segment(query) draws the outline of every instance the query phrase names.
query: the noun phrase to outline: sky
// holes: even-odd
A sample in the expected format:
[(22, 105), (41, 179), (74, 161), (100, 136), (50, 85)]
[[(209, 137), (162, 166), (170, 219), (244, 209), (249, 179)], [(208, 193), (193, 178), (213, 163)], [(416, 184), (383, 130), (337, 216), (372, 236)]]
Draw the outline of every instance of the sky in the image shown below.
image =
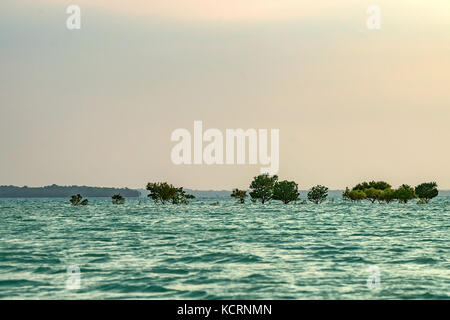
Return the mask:
[[(450, 2), (446, 0), (380, 0), (375, 3), (381, 8), (381, 29), (369, 30), (366, 25), (368, 1), (214, 0), (126, 0), (46, 0), (41, 1), (1, 0), (0, 8), (0, 185), (82, 185), (143, 188), (149, 181), (163, 181), (193, 189), (217, 189), (246, 188), (262, 165), (174, 165), (171, 160), (171, 151), (176, 143), (171, 140), (171, 133), (180, 127), (193, 132), (194, 120), (202, 121), (204, 129), (280, 129), (280, 179), (295, 180), (303, 190), (319, 183), (333, 189), (341, 189), (364, 180), (385, 180), (396, 186), (405, 183), (412, 185), (427, 181), (436, 181), (441, 189), (450, 189)], [(81, 7), (81, 30), (66, 29), (66, 7), (75, 3)]]

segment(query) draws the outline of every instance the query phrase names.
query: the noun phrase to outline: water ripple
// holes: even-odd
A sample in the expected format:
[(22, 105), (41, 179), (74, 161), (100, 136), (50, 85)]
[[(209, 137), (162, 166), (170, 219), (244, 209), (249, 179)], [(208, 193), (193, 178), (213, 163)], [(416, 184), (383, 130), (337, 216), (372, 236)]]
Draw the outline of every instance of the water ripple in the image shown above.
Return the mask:
[[(221, 199), (218, 207), (208, 204), (216, 199), (195, 201), (188, 206), (158, 206), (147, 200), (128, 199), (124, 206), (113, 206), (108, 199), (91, 199), (88, 207), (71, 207), (66, 199), (0, 199), (0, 298), (49, 299), (274, 299), (450, 299), (450, 220), (449, 199), (439, 198), (428, 205), (372, 204), (368, 203), (354, 204), (338, 202), (319, 205), (307, 204), (284, 205), (276, 203), (265, 205), (250, 203), (243, 205)], [(68, 290), (66, 283), (70, 276), (67, 272), (68, 266), (78, 266), (81, 271), (80, 289)], [(369, 266), (377, 266), (380, 272), (381, 288), (371, 291), (367, 286)]]

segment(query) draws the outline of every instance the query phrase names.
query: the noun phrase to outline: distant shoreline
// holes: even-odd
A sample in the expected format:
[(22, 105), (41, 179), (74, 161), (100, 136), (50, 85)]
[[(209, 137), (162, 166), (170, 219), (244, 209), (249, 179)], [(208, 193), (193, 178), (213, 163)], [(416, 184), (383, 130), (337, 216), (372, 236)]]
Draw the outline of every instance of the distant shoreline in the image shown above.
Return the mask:
[(125, 197), (131, 198), (135, 197), (136, 198), (140, 196), (140, 192), (139, 191), (127, 188), (113, 188), (99, 187), (77, 186), (59, 186), (54, 184), (49, 186), (39, 187), (0, 186), (0, 198), (64, 198), (76, 194), (81, 194), (85, 197), (110, 197), (115, 194), (120, 194)]

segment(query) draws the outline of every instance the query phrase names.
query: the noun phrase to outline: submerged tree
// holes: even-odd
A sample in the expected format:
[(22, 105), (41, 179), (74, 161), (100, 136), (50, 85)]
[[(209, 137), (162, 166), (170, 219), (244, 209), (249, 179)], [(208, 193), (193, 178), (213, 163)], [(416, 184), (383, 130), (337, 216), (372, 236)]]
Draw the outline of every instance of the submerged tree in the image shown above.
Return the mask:
[(375, 181), (371, 180), (373, 181), (359, 183), (353, 187), (351, 191), (347, 188), (343, 195), (344, 199), (348, 199), (354, 201), (358, 201), (363, 199), (367, 199), (373, 203), (377, 200), (380, 201), (384, 197), (383, 192), (391, 188), (390, 184), (384, 181)]
[(72, 195), (70, 201), (73, 207), (74, 206), (84, 206), (88, 204), (88, 200), (86, 199), (83, 200), (83, 197), (79, 194), (75, 195)]
[(247, 196), (247, 191), (243, 190), (238, 190), (240, 189), (234, 188), (230, 196), (237, 199), (238, 203), (245, 203), (245, 199), (248, 195)]
[(159, 182), (157, 183), (148, 183), (146, 189), (151, 193), (147, 196), (150, 197), (155, 203), (159, 203), (164, 204), (169, 201), (170, 201), (176, 196), (177, 192), (178, 189), (172, 185), (167, 183), (168, 182)]
[(172, 202), (172, 204), (187, 204), (190, 202), (187, 200), (195, 198), (195, 195), (188, 194), (184, 191), (182, 187), (178, 188), (166, 182), (161, 182), (157, 183), (147, 183), (147, 189), (151, 193), (147, 196), (153, 199), (155, 203), (159, 203), (164, 204), (168, 202)]
[(181, 187), (177, 189), (175, 195), (172, 199), (172, 204), (187, 204), (189, 203), (189, 199), (194, 199), (195, 197), (194, 195), (188, 194), (184, 191), (182, 187)]
[(384, 190), (375, 189), (374, 187), (370, 187), (370, 188), (364, 190), (363, 192), (365, 193), (366, 197), (366, 199), (370, 200), (373, 203), (380, 197), (383, 191)]
[(430, 182), (428, 183), (423, 183), (415, 187), (415, 193), (420, 199), (420, 203), (422, 204), (429, 203), (429, 201), (437, 196), (438, 196), (439, 192), (437, 188), (437, 183), (435, 182)]
[(367, 189), (372, 188), (379, 190), (384, 190), (392, 187), (391, 186), (389, 183), (388, 183), (384, 181), (371, 181), (369, 182), (363, 182), (356, 185), (352, 190), (359, 190), (363, 191)]
[(383, 201), (389, 204), (391, 202), (396, 199), (396, 191), (390, 188), (387, 188), (387, 189), (380, 191), (382, 192), (378, 195), (378, 199), (380, 202)]
[(411, 186), (404, 184), (398, 188), (395, 192), (395, 196), (397, 200), (398, 199), (400, 203), (404, 203), (405, 204), (410, 200), (417, 198), (414, 188), (411, 187)]
[(273, 193), (273, 199), (282, 201), (285, 205), (293, 201), (297, 201), (299, 198), (300, 192), (299, 194), (298, 188), (298, 184), (293, 181), (289, 181), (285, 180), (280, 182), (275, 183)]
[(324, 186), (318, 185), (314, 187), (308, 192), (307, 196), (309, 200), (310, 201), (316, 204), (319, 204), (326, 200), (326, 199), (328, 195), (328, 188)]
[(344, 201), (349, 200), (351, 200), (350, 193), (351, 191), (347, 186), (344, 192), (343, 191), (342, 197)]
[(348, 196), (350, 200), (354, 202), (356, 201), (360, 201), (366, 199), (367, 196), (366, 195), (364, 192), (365, 191), (357, 190), (353, 190), (349, 192)]
[(273, 190), (276, 183), (278, 179), (278, 175), (271, 176), (266, 173), (255, 177), (250, 186), (251, 191), (249, 193), (253, 201), (259, 200), (263, 204), (268, 201), (270, 201), (273, 197)]
[(344, 201), (348, 200), (349, 201), (359, 201), (365, 199), (366, 199), (366, 195), (363, 191), (359, 190), (352, 190), (347, 187), (346, 186), (346, 190), (344, 191), (342, 196)]
[(114, 194), (112, 197), (112, 203), (116, 205), (124, 204), (125, 203), (125, 199), (122, 195), (118, 194)]

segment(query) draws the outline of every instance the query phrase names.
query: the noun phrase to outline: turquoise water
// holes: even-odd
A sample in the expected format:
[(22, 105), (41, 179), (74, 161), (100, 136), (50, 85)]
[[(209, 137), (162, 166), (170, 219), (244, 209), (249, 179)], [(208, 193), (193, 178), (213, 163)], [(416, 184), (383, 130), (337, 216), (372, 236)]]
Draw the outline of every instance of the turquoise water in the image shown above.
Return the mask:
[[(352, 204), (339, 201), (317, 205), (248, 204), (240, 205), (221, 199), (197, 200), (187, 206), (155, 205), (149, 200), (128, 199), (124, 206), (110, 205), (110, 199), (91, 199), (88, 207), (71, 207), (67, 199), (40, 199), (0, 200), (0, 298), (23, 299), (128, 299), (134, 298), (161, 299), (450, 299), (450, 198), (441, 198), (428, 205), (406, 204)], [(67, 289), (67, 268), (74, 265), (80, 268), (80, 289)], [(379, 287), (367, 286), (371, 265), (379, 268)], [(221, 201), (217, 207), (209, 204), (216, 200)]]

